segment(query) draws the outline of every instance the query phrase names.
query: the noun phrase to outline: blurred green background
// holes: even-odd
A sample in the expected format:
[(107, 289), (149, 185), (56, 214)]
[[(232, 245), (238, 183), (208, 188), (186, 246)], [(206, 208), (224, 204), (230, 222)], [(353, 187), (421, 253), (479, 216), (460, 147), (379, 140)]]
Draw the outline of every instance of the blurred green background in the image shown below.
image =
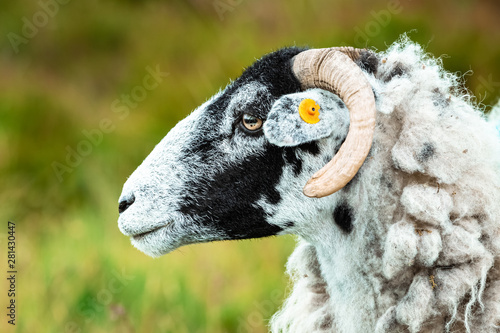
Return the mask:
[[(117, 200), (125, 180), (168, 130), (261, 55), (286, 45), (321, 47), (344, 45), (367, 46), (383, 50), (405, 32), (436, 56), (445, 55), (442, 62), (448, 70), (465, 74), (464, 85), (486, 106), (496, 103), (500, 90), (500, 6), (498, 1), (409, 1), (330, 1), (198, 0), (180, 1), (54, 0), (28, 1), (2, 1), (0, 8), (0, 266), (3, 277), (7, 270), (7, 220), (16, 222), (17, 252), (17, 324), (14, 329), (7, 322), (7, 280), (1, 277), (1, 332), (265, 332), (268, 320), (290, 288), (283, 267), (295, 244), (292, 237), (187, 246), (158, 259), (151, 259), (133, 248), (117, 227)], [(148, 68), (168, 73), (153, 90), (141, 90)], [(115, 112), (117, 105), (126, 106), (125, 94), (137, 96), (127, 105), (128, 113)]]

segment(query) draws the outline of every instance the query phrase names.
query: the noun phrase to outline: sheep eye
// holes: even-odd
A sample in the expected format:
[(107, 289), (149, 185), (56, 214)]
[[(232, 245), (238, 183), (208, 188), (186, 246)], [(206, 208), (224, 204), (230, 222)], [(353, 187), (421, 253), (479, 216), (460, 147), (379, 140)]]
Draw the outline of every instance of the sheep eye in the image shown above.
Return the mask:
[(249, 114), (243, 114), (242, 120), (242, 124), (247, 130), (251, 131), (255, 131), (261, 128), (263, 124), (262, 120)]

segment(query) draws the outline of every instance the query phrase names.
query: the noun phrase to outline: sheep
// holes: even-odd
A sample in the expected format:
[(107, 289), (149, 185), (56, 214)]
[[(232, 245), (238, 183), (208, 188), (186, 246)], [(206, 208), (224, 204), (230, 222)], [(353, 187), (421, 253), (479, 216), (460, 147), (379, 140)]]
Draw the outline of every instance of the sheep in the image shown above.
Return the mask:
[(281, 49), (259, 59), (236, 79), (175, 126), (128, 179), (119, 200), (119, 228), (138, 249), (151, 256), (161, 256), (183, 245), (219, 240), (244, 239), (286, 234), (297, 234), (298, 244), (286, 266), (294, 286), (282, 307), (271, 319), (270, 330), (276, 332), (495, 332), (500, 328), (500, 139), (493, 123), (487, 121), (471, 95), (462, 89), (459, 76), (444, 71), (440, 60), (425, 53), (419, 45), (403, 37), (383, 52), (345, 48), (309, 50), (294, 47)]

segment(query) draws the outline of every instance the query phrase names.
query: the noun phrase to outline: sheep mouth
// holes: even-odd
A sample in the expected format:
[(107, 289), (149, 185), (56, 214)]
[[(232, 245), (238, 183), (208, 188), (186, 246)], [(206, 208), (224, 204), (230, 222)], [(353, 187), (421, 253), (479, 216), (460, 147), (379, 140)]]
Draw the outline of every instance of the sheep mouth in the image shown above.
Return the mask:
[(161, 231), (161, 229), (164, 229), (167, 225), (168, 227), (169, 223), (166, 223), (166, 224), (156, 227), (150, 230), (135, 234), (130, 235), (130, 239), (131, 238), (136, 241), (141, 241), (148, 237), (153, 237)]
[(134, 234), (129, 236), (132, 244), (135, 248), (149, 256), (156, 258), (168, 253), (185, 244), (179, 241), (178, 237), (173, 236), (169, 229), (171, 229), (172, 223), (170, 222), (163, 225), (155, 227), (149, 230)]
[(139, 241), (143, 239), (147, 236), (159, 230), (165, 226), (161, 226), (159, 227), (158, 227), (148, 231), (133, 235), (129, 236), (133, 239), (137, 241)]

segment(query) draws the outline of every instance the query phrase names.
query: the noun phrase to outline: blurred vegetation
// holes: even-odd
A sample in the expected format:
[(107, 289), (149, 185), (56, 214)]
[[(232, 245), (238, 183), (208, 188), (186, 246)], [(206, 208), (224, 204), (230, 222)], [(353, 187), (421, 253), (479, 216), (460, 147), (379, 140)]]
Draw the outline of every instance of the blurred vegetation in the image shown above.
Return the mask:
[[(495, 104), (500, 91), (500, 6), (497, 0), (483, 1), (396, 1), (284, 1), (243, 0), (97, 1), (42, 0), (47, 10), (37, 1), (2, 1), (0, 12), (0, 218), (3, 226), (0, 235), (1, 254), (6, 252), (7, 219), (17, 223), (18, 312), (16, 332), (264, 332), (270, 315), (278, 308), (287, 290), (287, 281), (283, 274), (285, 261), (295, 244), (292, 237), (188, 246), (159, 259), (152, 259), (135, 250), (117, 228), (117, 201), (123, 182), (173, 125), (263, 54), (285, 45), (304, 45), (319, 47), (342, 45), (367, 46), (382, 50), (405, 32), (436, 56), (447, 55), (442, 61), (448, 70), (467, 74), (464, 84), (486, 105)], [(113, 103), (142, 83), (149, 65), (170, 74), (123, 118), (113, 111)], [(102, 119), (108, 119), (114, 127), (59, 176), (54, 172), (54, 162), (66, 165), (67, 149), (76, 150), (87, 138), (83, 133), (99, 129)], [(2, 279), (1, 307), (6, 306), (6, 280)], [(13, 331), (2, 314), (1, 332)], [(5, 272), (6, 256), (2, 254), (0, 268)]]

